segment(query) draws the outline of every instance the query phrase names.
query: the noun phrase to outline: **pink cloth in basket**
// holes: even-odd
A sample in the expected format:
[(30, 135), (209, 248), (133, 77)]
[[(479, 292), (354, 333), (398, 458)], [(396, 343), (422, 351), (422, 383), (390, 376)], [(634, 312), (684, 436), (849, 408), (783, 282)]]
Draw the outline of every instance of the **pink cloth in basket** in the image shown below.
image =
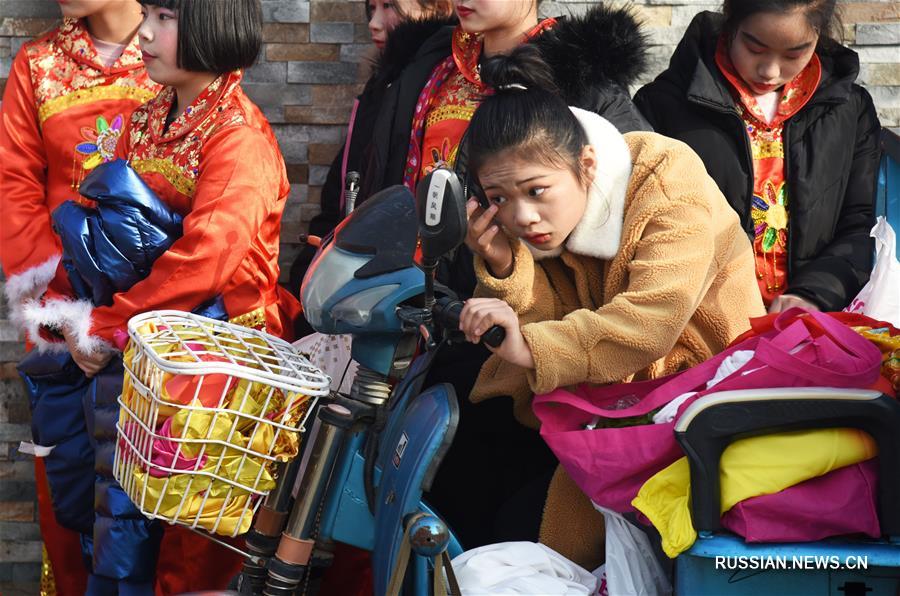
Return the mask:
[[(151, 463), (155, 466), (184, 471), (201, 469), (205, 463), (207, 458), (204, 454), (198, 463), (198, 457), (187, 457), (178, 452), (177, 457), (179, 443), (165, 438), (157, 438), (153, 440), (151, 455)], [(163, 437), (171, 437), (171, 430), (172, 418), (168, 418), (157, 433)], [(167, 477), (172, 473), (152, 466), (149, 471), (150, 475), (154, 477)]]

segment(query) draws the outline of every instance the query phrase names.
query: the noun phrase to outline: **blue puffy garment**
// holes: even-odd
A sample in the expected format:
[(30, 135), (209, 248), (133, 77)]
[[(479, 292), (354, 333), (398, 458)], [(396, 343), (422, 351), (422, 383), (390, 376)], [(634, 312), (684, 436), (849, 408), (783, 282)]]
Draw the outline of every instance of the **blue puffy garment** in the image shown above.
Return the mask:
[[(151, 593), (162, 528), (142, 515), (112, 476), (119, 411), (117, 399), (121, 393), (123, 378), (122, 358), (116, 355), (104, 370), (87, 380), (67, 354), (39, 354), (33, 353), (19, 366), (32, 398), (35, 444), (54, 447), (45, 460), (57, 520), (82, 534), (83, 555), (93, 565), (87, 592), (93, 595)], [(153, 263), (182, 235), (182, 218), (163, 203), (123, 159), (99, 165), (81, 182), (80, 193), (96, 202), (95, 208), (68, 201), (53, 211), (52, 218), (63, 247), (63, 263), (77, 296), (99, 306), (111, 304), (114, 293), (126, 291), (149, 274)], [(193, 312), (204, 316), (224, 320), (228, 318), (221, 295), (201, 303)]]
[(126, 290), (148, 275), (154, 261), (165, 252), (182, 233), (182, 217), (162, 202), (125, 160), (115, 160), (96, 167), (81, 183), (80, 194), (96, 202), (96, 207), (88, 207), (73, 201), (67, 201), (54, 210), (52, 217), (55, 230), (60, 237), (63, 248), (63, 262), (74, 290), (82, 298), (88, 299), (98, 306), (111, 304), (114, 293)]
[[(20, 370), (32, 390), (36, 443), (55, 447), (45, 460), (57, 518), (61, 523), (82, 533), (82, 552), (92, 565), (89, 594), (121, 594), (127, 585), (133, 593), (151, 593), (162, 527), (146, 518), (135, 507), (113, 477), (118, 402), (123, 380), (122, 357), (116, 356), (103, 371), (88, 381), (67, 355), (32, 354), (34, 362)], [(165, 205), (123, 159), (99, 165), (82, 182), (79, 193), (97, 203), (94, 208), (69, 200), (52, 212), (53, 224), (64, 248), (62, 261), (77, 296), (99, 306), (110, 304), (115, 293), (125, 291), (149, 275), (153, 264), (182, 234), (182, 217)], [(200, 314), (227, 318), (220, 296), (203, 305)], [(42, 364), (57, 376), (44, 378)], [(77, 374), (72, 378), (60, 376), (74, 368)], [(55, 356), (63, 356), (63, 362), (45, 362)], [(43, 414), (50, 407), (56, 419)]]
[(32, 415), (32, 435), (35, 445), (54, 448), (43, 458), (57, 524), (84, 534), (92, 532), (93, 520), (94, 474), (94, 448), (87, 430), (83, 399), (90, 383), (68, 353), (41, 353), (33, 349), (17, 366), (28, 391)]

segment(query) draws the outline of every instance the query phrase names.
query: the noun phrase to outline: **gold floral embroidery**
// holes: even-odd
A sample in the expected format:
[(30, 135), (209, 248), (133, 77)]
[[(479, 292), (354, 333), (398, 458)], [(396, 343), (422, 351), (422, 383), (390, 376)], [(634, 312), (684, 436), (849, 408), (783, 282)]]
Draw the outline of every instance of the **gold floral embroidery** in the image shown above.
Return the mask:
[(35, 41), (25, 45), (22, 50), (27, 57), (39, 120), (41, 124), (48, 118), (70, 107), (105, 99), (132, 99), (137, 103), (142, 103), (153, 97), (160, 87), (150, 80), (142, 64), (136, 35), (115, 64), (108, 68), (101, 63), (88, 33), (79, 19), (66, 19), (58, 29)]
[(138, 87), (120, 86), (116, 85), (81, 89), (50, 100), (40, 106), (38, 114), (41, 125), (49, 118), (74, 106), (87, 104), (97, 101), (113, 99), (132, 99), (139, 103), (143, 103), (154, 97), (155, 92)]
[[(89, 35), (80, 18), (65, 18), (59, 29), (57, 40), (60, 48), (74, 58), (93, 66), (99, 66), (104, 68)], [(129, 68), (143, 65), (137, 35), (135, 35), (125, 49), (122, 54), (110, 68)]]
[(426, 119), (426, 127), (430, 126), (441, 121), (450, 119), (467, 120), (471, 120), (475, 110), (475, 105), (443, 105), (430, 111)]
[(783, 143), (779, 141), (759, 141), (754, 143), (751, 143), (752, 157), (755, 160), (763, 159), (772, 157), (783, 158), (784, 156), (784, 152)]
[(197, 180), (200, 174), (201, 153), (205, 142), (223, 127), (244, 124), (246, 120), (238, 103), (229, 99), (240, 89), (241, 71), (235, 71), (217, 78), (163, 133), (162, 127), (174, 100), (174, 91), (168, 87), (150, 101), (135, 110), (132, 115), (128, 153), (131, 164), (138, 173), (152, 172), (160, 174), (182, 195), (193, 197)]
[(45, 546), (42, 546), (42, 562), (40, 582), (40, 596), (56, 596), (57, 592), (54, 575), (48, 553)]
[(169, 159), (152, 158), (150, 159), (137, 159), (130, 162), (133, 168), (138, 174), (155, 173), (162, 175), (177, 191), (186, 196), (193, 196), (195, 188), (195, 181), (184, 175), (183, 170), (176, 165)]
[(264, 307), (259, 307), (249, 312), (230, 319), (230, 323), (252, 328), (261, 328), (265, 326), (266, 322), (266, 315)]

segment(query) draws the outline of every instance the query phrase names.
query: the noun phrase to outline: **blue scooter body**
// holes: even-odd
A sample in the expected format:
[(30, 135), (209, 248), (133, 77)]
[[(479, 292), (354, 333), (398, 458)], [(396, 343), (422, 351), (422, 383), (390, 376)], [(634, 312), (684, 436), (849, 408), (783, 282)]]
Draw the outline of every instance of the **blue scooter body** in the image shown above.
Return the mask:
[[(366, 463), (364, 451), (370, 427), (347, 436), (332, 471), (320, 520), (319, 537), (373, 551), (375, 594), (385, 594), (401, 548), (406, 540), (404, 518), (416, 512), (431, 512), (420, 497), (436, 470), (436, 464), (452, 440), (458, 420), (458, 406), (452, 386), (442, 385), (420, 390), (433, 354), (427, 351), (413, 359), (402, 380), (392, 390), (384, 428), (380, 435), (378, 457), (374, 474), (376, 489), (375, 515), (370, 512), (364, 478)], [(305, 279), (301, 293), (308, 321), (319, 333), (353, 335), (352, 358), (362, 366), (381, 375), (389, 376), (397, 365), (399, 346), (418, 336), (418, 329), (411, 330), (397, 315), (399, 308), (425, 293), (425, 273), (413, 263), (416, 240), (417, 219), (413, 197), (405, 188), (394, 187), (370, 198), (335, 230), (334, 236), (325, 239)], [(413, 553), (406, 585), (415, 593), (426, 594), (430, 585), (428, 560)], [(447, 551), (451, 557), (463, 552), (457, 540), (451, 536)]]

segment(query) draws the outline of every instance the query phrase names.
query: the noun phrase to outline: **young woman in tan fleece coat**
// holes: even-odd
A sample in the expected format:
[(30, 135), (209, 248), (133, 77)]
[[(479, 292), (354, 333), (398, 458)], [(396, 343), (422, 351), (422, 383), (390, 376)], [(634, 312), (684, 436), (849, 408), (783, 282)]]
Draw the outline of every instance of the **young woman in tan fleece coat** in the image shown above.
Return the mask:
[[(483, 76), (497, 91), (477, 110), (469, 129), (471, 175), (482, 185), (490, 206), (485, 210), (470, 200), (468, 245), (475, 252), (478, 287), (461, 314), (461, 328), (473, 342), (493, 324), (504, 326), (508, 337), (484, 365), (471, 397), (474, 402), (501, 395), (512, 395), (515, 415), (523, 424), (538, 427), (531, 409), (532, 395), (579, 383), (615, 383), (654, 378), (688, 368), (713, 356), (749, 327), (748, 318), (766, 314), (756, 284), (751, 246), (735, 214), (688, 145), (653, 133), (635, 132), (622, 135), (601, 116), (566, 106), (545, 82), (545, 67), (527, 50), (485, 65)], [(541, 528), (541, 541), (590, 570), (603, 559), (602, 517), (559, 467), (549, 489)]]

